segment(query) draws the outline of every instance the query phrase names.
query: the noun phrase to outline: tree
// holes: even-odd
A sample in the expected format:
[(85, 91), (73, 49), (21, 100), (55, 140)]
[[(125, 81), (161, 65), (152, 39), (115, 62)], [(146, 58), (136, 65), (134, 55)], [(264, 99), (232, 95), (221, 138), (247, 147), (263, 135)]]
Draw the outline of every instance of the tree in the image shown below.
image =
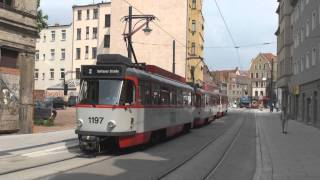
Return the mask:
[(42, 29), (43, 29), (48, 26), (47, 22), (48, 18), (48, 15), (43, 15), (43, 13), (41, 9), (40, 8), (40, 0), (37, 0), (37, 28), (39, 33)]

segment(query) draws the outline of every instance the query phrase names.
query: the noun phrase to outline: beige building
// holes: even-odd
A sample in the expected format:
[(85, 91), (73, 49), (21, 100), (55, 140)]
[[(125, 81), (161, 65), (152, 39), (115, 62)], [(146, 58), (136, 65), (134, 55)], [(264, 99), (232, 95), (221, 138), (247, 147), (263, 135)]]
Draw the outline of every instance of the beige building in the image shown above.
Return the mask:
[[(127, 57), (127, 49), (124, 41), (123, 40), (123, 33), (125, 29), (125, 23), (121, 21), (121, 18), (128, 15), (129, 4), (133, 5), (133, 15), (150, 14), (156, 16), (158, 19), (150, 24), (150, 28), (154, 31), (147, 35), (142, 31), (137, 32), (132, 39), (135, 52), (137, 56), (138, 62), (156, 65), (167, 70), (172, 72), (173, 66), (173, 40), (176, 39), (176, 68), (175, 73), (183, 77), (186, 77), (187, 40), (188, 32), (188, 1), (174, 0), (149, 1), (133, 0), (126, 0), (130, 3), (123, 1), (113, 1), (112, 4), (111, 35), (110, 52), (116, 54), (121, 54)], [(133, 25), (137, 23), (137, 21), (133, 21)]]
[(277, 67), (277, 56), (274, 55), (270, 53), (260, 53), (257, 57), (252, 60), (251, 63), (249, 72), (251, 81), (252, 92), (252, 96), (255, 100), (259, 100), (264, 101), (264, 103), (266, 106), (270, 99), (276, 100), (275, 95), (276, 97), (276, 93)]
[(33, 115), (33, 101), (32, 97), (33, 87), (34, 54), (35, 50), (35, 40), (38, 34), (37, 29), (36, 17), (37, 13), (37, 0), (15, 0), (13, 1), (0, 1), (0, 81), (0, 133), (13, 132), (20, 131), (22, 133), (29, 133), (32, 131)]
[(97, 55), (101, 53), (110, 53), (110, 36), (111, 14), (111, 2), (101, 2), (103, 3), (85, 5), (81, 6), (73, 6), (73, 24), (72, 29), (73, 33), (72, 46), (73, 50), (72, 57), (73, 61), (71, 69), (73, 70), (73, 78), (79, 78), (80, 70), (82, 65), (86, 65), (95, 64)]
[(35, 90), (46, 90), (59, 84), (63, 87), (62, 83), (64, 79), (68, 80), (72, 79), (70, 71), (72, 71), (72, 25), (57, 25), (51, 26), (42, 30), (39, 37), (36, 42), (35, 67), (34, 75), (35, 83)]

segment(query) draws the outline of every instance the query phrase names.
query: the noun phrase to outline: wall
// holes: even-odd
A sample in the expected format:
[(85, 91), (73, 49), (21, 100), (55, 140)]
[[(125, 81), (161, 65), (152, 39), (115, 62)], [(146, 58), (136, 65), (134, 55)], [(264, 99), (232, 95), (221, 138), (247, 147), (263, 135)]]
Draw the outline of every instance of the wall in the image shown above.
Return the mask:
[[(175, 0), (160, 0), (162, 1), (152, 0), (148, 1), (142, 0), (128, 0), (132, 5), (141, 11), (134, 9), (133, 12), (134, 15), (145, 14), (150, 14), (154, 15), (158, 18), (154, 23), (150, 23), (150, 28), (154, 30), (149, 35), (145, 35), (143, 31), (138, 32), (133, 36), (134, 47), (138, 60), (140, 63), (144, 62), (148, 64), (156, 65), (171, 72), (172, 70), (172, 62), (173, 52), (172, 47), (173, 39), (171, 35), (176, 39), (176, 74), (185, 77), (186, 73), (186, 52), (187, 30), (187, 1)], [(124, 1), (120, 0), (112, 2), (111, 35), (111, 43), (110, 52), (116, 54), (118, 53), (127, 56), (127, 50), (122, 36), (125, 27), (125, 23), (121, 21), (121, 18), (128, 15), (128, 9), (129, 5)], [(132, 23), (135, 24), (136, 20)]]

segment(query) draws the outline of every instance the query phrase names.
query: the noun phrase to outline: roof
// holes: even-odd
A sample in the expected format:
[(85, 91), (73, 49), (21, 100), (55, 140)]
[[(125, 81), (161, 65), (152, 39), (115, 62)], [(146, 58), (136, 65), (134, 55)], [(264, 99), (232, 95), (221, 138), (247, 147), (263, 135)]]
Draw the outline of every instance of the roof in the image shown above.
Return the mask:
[(262, 53), (262, 57), (263, 55), (269, 62), (276, 61), (277, 61), (277, 56), (276, 56), (271, 53)]
[(105, 4), (111, 4), (110, 0), (109, 2), (103, 2), (103, 1), (99, 3), (95, 3), (83, 5), (74, 5), (72, 6), (73, 10), (75, 8), (87, 7), (94, 6), (99, 6)]

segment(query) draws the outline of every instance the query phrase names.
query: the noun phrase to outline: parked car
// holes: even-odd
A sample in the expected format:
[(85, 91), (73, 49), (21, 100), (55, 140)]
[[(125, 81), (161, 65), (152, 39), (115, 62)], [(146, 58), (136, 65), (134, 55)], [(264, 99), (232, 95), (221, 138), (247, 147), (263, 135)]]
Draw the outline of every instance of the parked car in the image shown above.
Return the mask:
[(70, 96), (68, 99), (67, 105), (70, 107), (76, 106), (77, 102), (77, 96)]
[(64, 109), (66, 104), (63, 98), (61, 97), (48, 97), (44, 100), (47, 101), (51, 101), (53, 105), (53, 108), (56, 109)]
[(54, 120), (56, 118), (57, 114), (57, 112), (53, 107), (52, 101), (35, 101), (34, 106), (34, 119), (37, 120), (45, 120), (43, 119)]

